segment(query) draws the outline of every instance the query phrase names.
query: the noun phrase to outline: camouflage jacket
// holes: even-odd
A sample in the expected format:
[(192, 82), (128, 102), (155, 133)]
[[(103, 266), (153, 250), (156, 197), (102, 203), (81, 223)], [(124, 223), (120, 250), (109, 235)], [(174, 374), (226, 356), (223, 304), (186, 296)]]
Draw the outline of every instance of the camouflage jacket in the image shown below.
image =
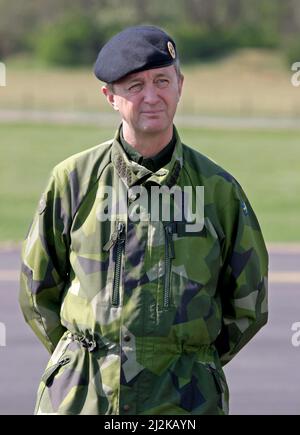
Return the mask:
[[(267, 288), (268, 256), (257, 219), (241, 187), (229, 173), (201, 154), (181, 143), (178, 133), (172, 159), (166, 166), (154, 173), (128, 159), (118, 140), (119, 131), (114, 139), (73, 156), (56, 166), (41, 200), (23, 247), (22, 260), (20, 304), (27, 322), (52, 355), (39, 387), (35, 413), (82, 414), (220, 414), (228, 412), (228, 389), (222, 366), (232, 359), (267, 321)], [(132, 205), (137, 198), (132, 192), (133, 186), (143, 186), (147, 191), (154, 186), (175, 187), (190, 186), (193, 197), (197, 186), (204, 186), (204, 220), (201, 230), (188, 232), (185, 216), (181, 221), (156, 219), (148, 212), (138, 221), (131, 220), (128, 211), (116, 206), (123, 201)], [(108, 187), (120, 187), (111, 202), (107, 202), (103, 191)], [(141, 217), (144, 208), (140, 202)], [(109, 219), (102, 218), (106, 212)]]

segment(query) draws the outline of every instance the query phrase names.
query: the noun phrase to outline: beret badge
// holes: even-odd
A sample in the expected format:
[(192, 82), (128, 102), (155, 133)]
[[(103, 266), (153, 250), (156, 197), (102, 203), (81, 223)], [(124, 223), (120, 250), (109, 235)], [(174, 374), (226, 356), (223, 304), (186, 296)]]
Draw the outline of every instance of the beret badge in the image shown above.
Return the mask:
[(174, 59), (176, 58), (176, 54), (174, 46), (171, 41), (168, 41), (167, 45), (168, 49), (169, 52), (172, 58)]

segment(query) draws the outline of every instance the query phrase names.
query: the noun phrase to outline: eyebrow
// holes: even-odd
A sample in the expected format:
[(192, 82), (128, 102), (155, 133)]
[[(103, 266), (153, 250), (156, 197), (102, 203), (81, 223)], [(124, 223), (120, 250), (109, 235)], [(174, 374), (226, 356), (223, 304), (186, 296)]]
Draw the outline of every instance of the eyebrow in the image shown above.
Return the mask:
[[(136, 76), (132, 76), (134, 77), (129, 78), (126, 80), (124, 80), (124, 84), (127, 85), (131, 85), (132, 83), (139, 82), (144, 82), (144, 78), (142, 77)], [(159, 73), (153, 77), (153, 80), (164, 77), (166, 78), (170, 78), (170, 76), (166, 73)]]
[(170, 76), (166, 73), (161, 73), (157, 74), (154, 78), (159, 78), (163, 77), (170, 78)]
[(129, 79), (126, 81), (125, 82), (126, 85), (129, 85), (135, 82), (143, 82), (144, 80), (143, 78), (139, 77), (134, 77), (130, 79)]

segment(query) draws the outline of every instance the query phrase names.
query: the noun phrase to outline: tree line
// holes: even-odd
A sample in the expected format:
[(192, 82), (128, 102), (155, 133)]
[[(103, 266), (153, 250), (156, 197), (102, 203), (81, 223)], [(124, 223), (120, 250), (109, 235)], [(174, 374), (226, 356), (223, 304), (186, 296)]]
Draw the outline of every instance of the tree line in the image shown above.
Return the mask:
[(16, 0), (0, 0), (0, 60), (21, 52), (32, 54), (46, 63), (62, 65), (79, 65), (90, 64), (101, 47), (110, 36), (127, 26), (143, 23), (161, 26), (175, 38), (182, 61), (191, 62), (220, 56), (234, 49), (244, 47), (275, 48), (283, 50), (291, 61), (300, 61), (300, 0), (162, 0), (76, 0), (27, 0), (23, 2)]

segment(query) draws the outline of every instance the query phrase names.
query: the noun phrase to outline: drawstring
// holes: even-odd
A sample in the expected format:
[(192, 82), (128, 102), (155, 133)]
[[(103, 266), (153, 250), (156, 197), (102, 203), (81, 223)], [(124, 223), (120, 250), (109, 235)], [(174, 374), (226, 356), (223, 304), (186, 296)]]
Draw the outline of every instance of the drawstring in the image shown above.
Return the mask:
[(88, 335), (80, 335), (76, 333), (71, 333), (71, 339), (78, 342), (85, 348), (90, 352), (93, 352), (97, 347), (97, 342), (95, 339), (95, 337), (88, 333), (86, 334)]

